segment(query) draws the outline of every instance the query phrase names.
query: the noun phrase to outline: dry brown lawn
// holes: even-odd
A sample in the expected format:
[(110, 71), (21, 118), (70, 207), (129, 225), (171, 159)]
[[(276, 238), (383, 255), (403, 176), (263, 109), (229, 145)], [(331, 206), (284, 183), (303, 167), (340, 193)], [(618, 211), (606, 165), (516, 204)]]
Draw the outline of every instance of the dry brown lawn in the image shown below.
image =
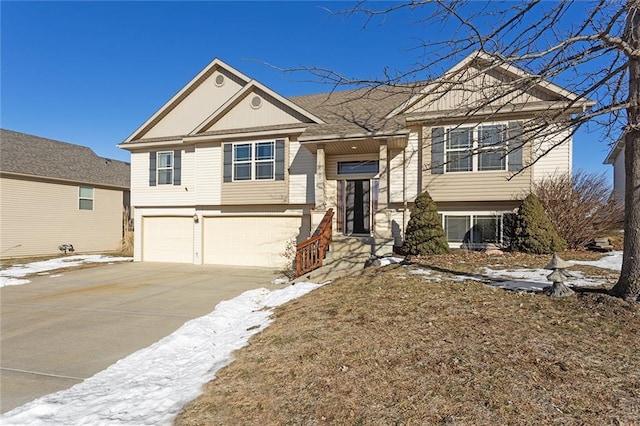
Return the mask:
[[(318, 424), (383, 425), (461, 424), (465, 425), (544, 424), (577, 425), (640, 425), (640, 307), (593, 290), (565, 299), (553, 299), (538, 294), (510, 292), (491, 288), (479, 282), (432, 281), (407, 272), (415, 266), (394, 266), (367, 269), (362, 275), (339, 279), (276, 310), (274, 323), (263, 332), (253, 337), (249, 345), (236, 353), (236, 361), (218, 372), (217, 378), (208, 384), (202, 396), (188, 405), (177, 421), (177, 425), (314, 425)], [(542, 266), (550, 257), (511, 255), (492, 259), (472, 252), (416, 260), (444, 271), (477, 272), (479, 265)]]

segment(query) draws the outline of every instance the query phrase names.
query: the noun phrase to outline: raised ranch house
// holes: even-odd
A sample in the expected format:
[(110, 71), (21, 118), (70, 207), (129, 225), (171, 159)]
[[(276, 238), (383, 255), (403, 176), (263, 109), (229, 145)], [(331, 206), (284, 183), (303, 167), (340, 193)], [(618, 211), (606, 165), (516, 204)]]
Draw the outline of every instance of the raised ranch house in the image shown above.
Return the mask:
[[(418, 85), (360, 89), (286, 98), (216, 58), (119, 146), (131, 152), (132, 174), (131, 186), (136, 228), (135, 260), (215, 264), (281, 266), (288, 242), (301, 242), (312, 234), (330, 208), (335, 212), (331, 225), (334, 235), (343, 238), (369, 238), (373, 253), (390, 253), (394, 245), (400, 245), (414, 199), (422, 191), (428, 189), (442, 216), (442, 221), (450, 246), (482, 247), (489, 243), (500, 245), (504, 238), (504, 214), (514, 212), (536, 178), (571, 171), (572, 143), (570, 129), (560, 126), (565, 117), (555, 112), (571, 104), (577, 112), (591, 103), (551, 83), (541, 81), (510, 65), (492, 65), (492, 57), (475, 52), (436, 80)], [(497, 102), (483, 102), (495, 92), (509, 89), (509, 95)], [(548, 131), (545, 136), (529, 136), (541, 122)], [(555, 149), (542, 156), (553, 145)]]
[(8, 130), (1, 129), (0, 135), (0, 252), (2, 257), (12, 257), (60, 254), (59, 245), (71, 244), (78, 253), (112, 251), (118, 249), (123, 233), (123, 209), (129, 202), (130, 163), (98, 157), (90, 148)]

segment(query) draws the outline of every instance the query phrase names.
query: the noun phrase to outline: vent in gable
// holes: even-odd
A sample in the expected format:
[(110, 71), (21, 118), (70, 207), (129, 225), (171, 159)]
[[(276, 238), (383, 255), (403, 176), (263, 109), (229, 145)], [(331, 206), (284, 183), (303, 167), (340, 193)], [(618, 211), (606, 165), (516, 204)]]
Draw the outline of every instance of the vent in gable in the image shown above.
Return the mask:
[(251, 107), (255, 109), (257, 109), (262, 105), (262, 101), (261, 97), (258, 96), (254, 96), (251, 101)]
[(224, 75), (220, 74), (218, 74), (215, 78), (215, 85), (219, 87), (223, 86), (225, 81), (225, 79)]

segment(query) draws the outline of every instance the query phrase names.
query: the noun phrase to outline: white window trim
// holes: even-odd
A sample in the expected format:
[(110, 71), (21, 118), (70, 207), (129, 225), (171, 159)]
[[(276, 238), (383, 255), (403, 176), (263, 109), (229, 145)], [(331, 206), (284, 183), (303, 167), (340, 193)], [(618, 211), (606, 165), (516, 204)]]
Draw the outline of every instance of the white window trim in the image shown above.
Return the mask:
[[(92, 211), (94, 210), (95, 198), (95, 189), (94, 187), (82, 185), (78, 187), (78, 209), (81, 210)], [(83, 209), (81, 206), (81, 201), (83, 200), (90, 200), (91, 202), (91, 208), (89, 209)], [(87, 197), (82, 197), (81, 192), (82, 192), (82, 188), (86, 188), (91, 189), (91, 198)]]
[[(156, 154), (156, 185), (173, 185), (174, 175), (174, 162), (175, 160), (174, 155), (174, 151), (158, 151)], [(171, 160), (171, 167), (161, 167), (159, 159), (161, 154), (170, 154)], [(161, 183), (160, 178), (160, 171), (167, 171), (168, 169), (171, 173), (171, 177), (168, 183)]]
[[(275, 181), (276, 165), (276, 140), (260, 140), (258, 141), (244, 141), (232, 143), (232, 159), (231, 164), (232, 178), (232, 182), (266, 181)], [(256, 149), (259, 144), (263, 144), (266, 143), (270, 143), (272, 147), (272, 158), (268, 159), (262, 159), (258, 160), (256, 157)], [(272, 163), (272, 174), (271, 178), (257, 178), (256, 170), (259, 163)], [(250, 164), (250, 179), (236, 179), (236, 164)], [(239, 161), (236, 158), (236, 146), (240, 145), (250, 145), (250, 159)]]
[[(499, 220), (500, 233), (499, 231), (499, 241), (491, 244), (495, 244), (500, 245), (504, 243), (505, 238), (504, 231), (504, 215), (513, 212), (511, 211), (479, 211), (475, 212), (439, 212), (441, 216), (441, 224), (445, 233), (446, 238), (446, 230), (445, 225), (446, 221), (446, 217), (469, 217), (471, 229), (475, 226), (477, 217), (484, 217), (488, 216), (497, 217)], [(465, 244), (469, 244), (471, 248), (483, 248), (485, 243), (473, 241), (473, 231), (470, 236), (471, 240), (467, 243), (461, 242), (454, 242), (447, 240), (447, 242), (451, 248), (459, 248), (465, 246)]]
[[(483, 148), (479, 146), (480, 136), (479, 138), (480, 128), (487, 126), (495, 126), (499, 125), (504, 126), (505, 135), (508, 130), (508, 122), (485, 122), (474, 125), (468, 125), (460, 126), (460, 125), (445, 127), (444, 130), (445, 137), (444, 144), (444, 173), (451, 173), (455, 174), (466, 173), (481, 173), (504, 172), (509, 170), (508, 157), (508, 139), (506, 136), (503, 140), (504, 143), (500, 149), (504, 150), (504, 168), (493, 170), (479, 170), (480, 164), (479, 158), (482, 151), (492, 151), (497, 149), (495, 147), (487, 148)], [(471, 170), (459, 171), (449, 171), (448, 168), (449, 163), (447, 154), (450, 152), (465, 152), (463, 151), (471, 152)], [(449, 134), (451, 130), (458, 130), (460, 129), (472, 129), (472, 139), (470, 148), (460, 148), (448, 149)]]

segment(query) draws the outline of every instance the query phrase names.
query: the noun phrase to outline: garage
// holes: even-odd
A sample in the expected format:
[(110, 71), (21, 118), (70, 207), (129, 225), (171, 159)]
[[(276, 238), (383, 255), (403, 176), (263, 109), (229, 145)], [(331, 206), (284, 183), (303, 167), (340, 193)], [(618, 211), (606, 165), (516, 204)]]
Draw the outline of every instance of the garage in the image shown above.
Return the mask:
[(203, 240), (203, 260), (205, 264), (277, 267), (282, 266), (286, 261), (282, 255), (286, 248), (287, 242), (293, 240), (299, 235), (303, 221), (301, 216), (294, 217), (236, 216), (223, 217), (208, 217), (204, 219)]
[(142, 261), (161, 262), (193, 263), (193, 250), (194, 222), (192, 216), (188, 217), (143, 217), (142, 224), (143, 224), (142, 235), (143, 240), (142, 247)]

